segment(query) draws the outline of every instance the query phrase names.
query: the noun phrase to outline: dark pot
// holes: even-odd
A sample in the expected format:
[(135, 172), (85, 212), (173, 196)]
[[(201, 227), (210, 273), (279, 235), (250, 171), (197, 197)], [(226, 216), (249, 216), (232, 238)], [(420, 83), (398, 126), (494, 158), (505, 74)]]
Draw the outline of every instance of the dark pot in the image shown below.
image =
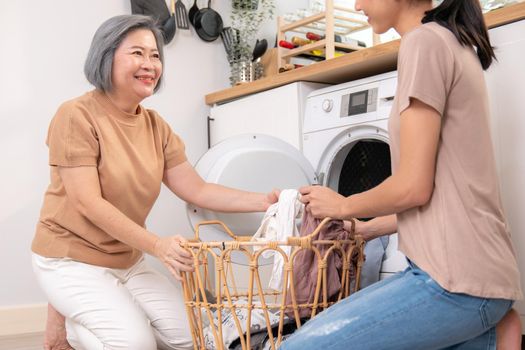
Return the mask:
[(204, 41), (210, 42), (216, 40), (220, 35), (223, 29), (223, 22), (221, 16), (215, 11), (211, 7), (211, 0), (208, 0), (208, 7), (200, 9), (197, 13), (194, 18), (194, 27), (199, 37)]

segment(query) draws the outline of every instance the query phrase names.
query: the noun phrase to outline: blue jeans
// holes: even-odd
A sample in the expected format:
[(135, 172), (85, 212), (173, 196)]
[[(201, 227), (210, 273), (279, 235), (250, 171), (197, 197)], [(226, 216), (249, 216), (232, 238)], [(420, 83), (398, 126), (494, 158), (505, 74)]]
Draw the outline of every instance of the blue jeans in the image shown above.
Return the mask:
[(411, 263), (406, 270), (360, 291), (336, 304), (309, 321), (281, 345), (280, 350), (340, 349), (371, 350), (420, 350), (443, 349), (474, 350), (496, 349), (496, 337), (495, 326), (499, 321), (512, 307), (513, 301), (502, 299), (489, 299), (448, 292), (439, 286), (429, 275)]

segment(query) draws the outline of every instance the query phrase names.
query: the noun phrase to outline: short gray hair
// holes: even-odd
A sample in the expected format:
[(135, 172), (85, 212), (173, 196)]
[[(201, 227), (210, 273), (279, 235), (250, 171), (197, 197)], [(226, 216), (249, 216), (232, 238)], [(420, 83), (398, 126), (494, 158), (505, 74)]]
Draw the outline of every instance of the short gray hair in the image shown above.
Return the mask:
[[(150, 17), (142, 15), (119, 15), (111, 18), (105, 21), (97, 30), (93, 38), (84, 67), (84, 73), (88, 81), (98, 89), (107, 92), (112, 91), (112, 68), (115, 52), (126, 36), (132, 31), (140, 29), (148, 29), (154, 34), (161, 62), (164, 63), (163, 48), (163, 36), (154, 19)], [(156, 92), (161, 84), (162, 74), (154, 90)]]

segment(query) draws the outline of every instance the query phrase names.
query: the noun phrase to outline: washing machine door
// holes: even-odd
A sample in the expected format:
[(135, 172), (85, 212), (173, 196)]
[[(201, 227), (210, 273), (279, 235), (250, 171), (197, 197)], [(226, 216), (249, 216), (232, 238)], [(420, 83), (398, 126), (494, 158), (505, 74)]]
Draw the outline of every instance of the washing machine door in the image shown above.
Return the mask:
[[(267, 135), (253, 134), (245, 134), (226, 139), (213, 147), (200, 158), (195, 166), (196, 171), (202, 176), (205, 181), (248, 191), (268, 193), (273, 189), (295, 189), (315, 182), (314, 170), (306, 158), (296, 148), (281, 140)], [(189, 219), (193, 228), (197, 223), (207, 220), (219, 220), (223, 222), (238, 236), (252, 236), (258, 228), (265, 213), (220, 213), (207, 210), (188, 204), (187, 209)], [(217, 226), (203, 226), (200, 230), (200, 238), (204, 241), (227, 241), (231, 238)]]
[[(387, 120), (378, 120), (378, 121), (361, 124), (346, 129), (331, 131), (330, 141), (319, 159), (317, 170), (320, 178), (320, 183), (338, 192), (345, 197), (368, 190), (378, 185), (391, 175), (391, 163), (387, 129)], [(398, 244), (397, 234), (389, 236), (388, 244), (386, 248), (380, 270), (380, 278), (385, 278), (407, 267), (406, 258), (397, 250)], [(374, 258), (365, 248), (365, 253), (370, 257)], [(328, 136), (324, 133), (316, 133), (324, 137)], [(374, 241), (370, 241), (367, 247)], [(307, 140), (311, 142), (315, 140)]]

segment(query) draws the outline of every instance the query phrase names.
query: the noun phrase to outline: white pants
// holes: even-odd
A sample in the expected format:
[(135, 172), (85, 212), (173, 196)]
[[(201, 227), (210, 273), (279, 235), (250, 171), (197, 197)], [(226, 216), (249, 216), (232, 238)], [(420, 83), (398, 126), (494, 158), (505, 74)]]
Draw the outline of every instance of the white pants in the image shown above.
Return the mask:
[(49, 301), (57, 311), (66, 317), (66, 328), (69, 342), (76, 350), (120, 349), (139, 350), (162, 349), (193, 349), (192, 341), (182, 294), (182, 287), (174, 285), (164, 276), (147, 265), (143, 258), (129, 269), (112, 269), (82, 263), (66, 258), (46, 258), (33, 253), (33, 268), (39, 283), (48, 297)]

